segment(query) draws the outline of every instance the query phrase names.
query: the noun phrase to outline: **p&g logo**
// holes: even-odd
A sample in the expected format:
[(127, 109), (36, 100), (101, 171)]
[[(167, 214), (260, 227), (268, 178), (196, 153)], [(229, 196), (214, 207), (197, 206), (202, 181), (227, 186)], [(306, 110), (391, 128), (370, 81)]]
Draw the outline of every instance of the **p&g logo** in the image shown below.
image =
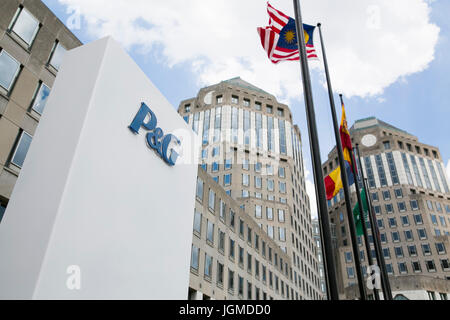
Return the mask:
[[(157, 126), (157, 117), (149, 107), (144, 103), (142, 103), (140, 108), (131, 124), (130, 124), (129, 128), (133, 133), (138, 134), (141, 127), (148, 131), (146, 137), (148, 147), (154, 149), (165, 162), (170, 166), (174, 166), (179, 155), (173, 148), (175, 146), (180, 146), (181, 142), (178, 138), (171, 134), (164, 135), (163, 130)], [(148, 118), (147, 122), (144, 121)]]

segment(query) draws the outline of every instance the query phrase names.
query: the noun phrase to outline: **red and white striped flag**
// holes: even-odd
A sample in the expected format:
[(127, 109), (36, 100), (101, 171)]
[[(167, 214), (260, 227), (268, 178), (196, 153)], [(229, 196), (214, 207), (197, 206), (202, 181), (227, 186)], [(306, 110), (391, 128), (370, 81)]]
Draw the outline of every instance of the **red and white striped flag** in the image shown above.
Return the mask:
[[(257, 31), (260, 37), (261, 43), (269, 58), (275, 64), (281, 61), (298, 61), (300, 58), (297, 41), (295, 20), (273, 7), (267, 2), (267, 9), (269, 16), (269, 26), (257, 28)], [(303, 24), (307, 58), (311, 60), (319, 60), (313, 43), (314, 26)]]

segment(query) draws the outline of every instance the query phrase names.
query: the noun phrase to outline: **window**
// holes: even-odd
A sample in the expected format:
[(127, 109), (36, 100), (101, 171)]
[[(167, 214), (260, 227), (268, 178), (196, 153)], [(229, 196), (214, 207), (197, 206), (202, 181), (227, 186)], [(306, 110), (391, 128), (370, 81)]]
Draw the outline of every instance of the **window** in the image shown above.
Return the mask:
[(412, 256), (417, 256), (417, 249), (415, 245), (409, 245), (408, 247), (407, 245), (409, 255)]
[(213, 190), (211, 188), (209, 191), (209, 199), (208, 204), (209, 208), (213, 213), (215, 209), (215, 194)]
[(235, 256), (235, 242), (234, 240), (230, 238), (229, 243), (229, 257), (234, 260)]
[(285, 168), (280, 166), (278, 172), (278, 176), (281, 178), (285, 178)]
[(384, 143), (383, 141), (383, 145), (385, 150), (389, 150), (391, 147), (390, 146), (390, 142), (389, 141), (385, 141)]
[(424, 240), (428, 238), (427, 237), (426, 230), (424, 229), (417, 229), (417, 230), (419, 237), (420, 240)]
[(419, 209), (418, 203), (417, 200), (411, 200), (410, 202), (411, 208), (414, 212), (415, 211)]
[(446, 252), (445, 246), (444, 243), (440, 242), (441, 243), (436, 243), (436, 248), (439, 255), (445, 254)]
[(209, 143), (209, 138), (210, 120), (210, 116), (211, 112), (209, 109), (205, 111), (204, 116), (203, 127), (203, 131), (202, 144), (205, 145)]
[(223, 253), (225, 249), (225, 233), (223, 231), (219, 230), (219, 240), (218, 247), (219, 251)]
[(269, 105), (267, 105), (266, 109), (267, 113), (272, 114), (273, 112), (273, 107)]
[(267, 207), (266, 208), (266, 214), (267, 220), (273, 220), (273, 208)]
[(228, 274), (228, 290), (230, 291), (234, 291), (234, 272), (229, 269)]
[(4, 50), (0, 50), (0, 86), (4, 88), (7, 92), (11, 89), (14, 82), (20, 70), (20, 64), (10, 55)]
[(396, 198), (403, 198), (403, 194), (402, 189), (396, 189), (394, 190)]
[(436, 270), (434, 260), (426, 260), (425, 263), (427, 267), (428, 272), (435, 272)]
[(382, 194), (383, 194), (383, 198), (386, 202), (387, 201), (391, 199), (390, 192), (388, 189), (387, 191), (383, 191)]
[(402, 274), (406, 274), (407, 272), (407, 267), (406, 263), (402, 262), (400, 263), (398, 263), (399, 273)]
[(387, 213), (389, 214), (394, 212), (393, 207), (393, 205), (391, 204), (386, 204), (385, 206), (386, 210), (386, 214)]
[(261, 189), (262, 187), (262, 178), (259, 176), (255, 176), (255, 188)]
[(32, 136), (27, 133), (23, 131), (20, 138), (13, 156), (11, 162), (18, 167), (21, 168), (23, 164), (29, 148), (32, 141)]
[(409, 185), (413, 185), (413, 181), (409, 164), (405, 153), (401, 153), (403, 164), (407, 177), (408, 183)]
[(284, 182), (279, 181), (279, 192), (282, 193), (286, 193), (286, 183)]
[(424, 243), (420, 246), (422, 246), (422, 249), (423, 255), (431, 255), (431, 248), (429, 244), (428, 243)]
[(287, 241), (286, 240), (286, 229), (284, 228), (279, 227), (278, 230), (279, 228), (279, 240), (283, 242)]
[(199, 178), (197, 178), (197, 185), (196, 192), (196, 196), (201, 202), (203, 199), (203, 181)]
[(284, 117), (284, 110), (282, 108), (278, 108), (277, 110), (278, 116), (283, 117)]
[(398, 202), (398, 208), (400, 212), (405, 212), (406, 210), (406, 206), (405, 202)]
[(191, 105), (190, 104), (186, 104), (184, 107), (186, 113), (190, 112), (191, 108)]
[(404, 226), (408, 226), (410, 225), (408, 216), (401, 216), (400, 218), (402, 222), (403, 227)]
[(260, 205), (255, 205), (255, 217), (259, 219), (263, 218), (262, 217), (262, 206)]
[(235, 215), (234, 211), (230, 209), (229, 216), (230, 214), (230, 227), (234, 229), (235, 223)]
[(441, 262), (441, 266), (443, 271), (448, 271), (450, 269), (449, 260), (450, 259), (441, 259), (440, 262)]
[(224, 177), (224, 186), (230, 186), (232, 181), (232, 174), (225, 174)]
[(351, 263), (353, 261), (352, 258), (352, 253), (350, 252), (345, 252), (345, 260), (347, 263)]
[(19, 7), (11, 24), (9, 29), (22, 39), (30, 47), (39, 29), (39, 22), (29, 11), (22, 7)]
[(279, 143), (280, 153), (282, 154), (286, 154), (287, 150), (286, 143), (286, 136), (285, 121), (281, 119), (278, 119), (279, 125), (278, 123), (279, 131)]
[(221, 104), (223, 101), (223, 97), (224, 96), (220, 95), (216, 97), (216, 102), (217, 104)]
[(225, 170), (228, 170), (232, 168), (232, 159), (225, 159), (225, 164), (224, 166)]
[(217, 283), (219, 286), (223, 286), (223, 277), (224, 269), (224, 265), (218, 262), (217, 263)]
[(383, 248), (383, 255), (386, 259), (390, 259), (391, 257), (390, 253), (390, 249), (388, 248)]
[(274, 180), (272, 179), (267, 179), (267, 190), (270, 191), (274, 191)]
[(394, 242), (398, 242), (400, 241), (400, 237), (399, 232), (393, 232), (391, 233), (392, 237), (392, 241)]
[(208, 220), (207, 225), (207, 241), (208, 241), (212, 244), (214, 241), (214, 223)]
[(211, 278), (212, 267), (213, 259), (212, 257), (205, 253), (205, 261), (204, 272), (204, 276), (207, 278)]
[(416, 225), (420, 225), (424, 223), (423, 222), (422, 215), (420, 214), (415, 214), (414, 216), (414, 220), (416, 224)]
[(382, 187), (388, 186), (387, 185), (387, 181), (385, 173), (384, 166), (382, 160), (381, 155), (377, 154), (379, 155), (375, 155), (375, 161), (377, 166), (380, 183)]
[(426, 168), (424, 159), (421, 157), (419, 157), (419, 161), (422, 171), (425, 181), (427, 188), (431, 190), (432, 189), (431, 182), (429, 178), (428, 172)]
[(247, 281), (247, 299), (250, 300), (252, 299), (252, 287), (251, 283)]
[(390, 173), (391, 175), (392, 182), (394, 185), (398, 185), (400, 183), (395, 163), (392, 152), (388, 152), (390, 153), (386, 153), (386, 156)]
[(392, 228), (397, 227), (397, 222), (395, 217), (390, 218), (388, 220), (389, 222), (389, 226)]
[(49, 65), (53, 66), (58, 71), (62, 62), (62, 59), (67, 50), (61, 45), (59, 41), (56, 41), (53, 48), (50, 58), (49, 63)]
[(244, 222), (240, 217), (239, 219), (239, 234), (242, 238), (244, 235)]
[(248, 99), (243, 99), (243, 103), (245, 107), (249, 107), (250, 105), (250, 100)]
[(282, 209), (278, 209), (278, 218), (279, 222), (285, 222), (285, 211)]
[(244, 249), (242, 247), (238, 246), (239, 258), (240, 259), (238, 261), (240, 265), (243, 265), (244, 263)]
[(247, 241), (251, 246), (252, 240), (252, 229), (249, 227), (247, 227)]
[(269, 225), (267, 227), (267, 233), (269, 237), (273, 239), (274, 237), (274, 227)]
[(238, 96), (234, 96), (234, 94), (231, 99), (231, 102), (234, 104), (238, 104), (239, 102), (239, 100)]
[(378, 193), (376, 192), (372, 192), (371, 195), (372, 201), (379, 201)]
[(201, 226), (202, 218), (202, 214), (196, 210), (194, 214), (194, 231), (196, 231), (199, 235), (201, 232)]
[(191, 268), (198, 270), (199, 264), (199, 248), (194, 245), (192, 245), (191, 258)]
[(414, 238), (413, 234), (411, 230), (405, 230), (404, 233), (405, 233), (405, 237), (406, 241), (413, 241), (414, 239)]
[(242, 184), (245, 186), (249, 186), (249, 175), (247, 174), (242, 174)]
[(355, 276), (353, 267), (347, 267), (347, 274), (349, 279), (353, 279)]
[(252, 255), (249, 253), (247, 253), (247, 270), (250, 274), (252, 271)]

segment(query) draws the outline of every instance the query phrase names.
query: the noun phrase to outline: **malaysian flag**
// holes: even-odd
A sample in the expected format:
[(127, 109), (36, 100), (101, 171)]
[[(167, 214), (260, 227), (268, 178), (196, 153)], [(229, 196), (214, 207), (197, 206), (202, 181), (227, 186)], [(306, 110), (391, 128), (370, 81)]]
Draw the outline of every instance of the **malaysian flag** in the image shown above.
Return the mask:
[[(297, 41), (295, 20), (276, 9), (267, 2), (267, 9), (269, 16), (269, 26), (262, 28), (256, 28), (260, 37), (261, 43), (269, 58), (275, 64), (281, 61), (295, 61), (300, 59), (299, 51)], [(313, 42), (313, 35), (315, 28), (314, 26), (303, 24), (306, 47), (307, 58), (317, 60), (318, 58)]]

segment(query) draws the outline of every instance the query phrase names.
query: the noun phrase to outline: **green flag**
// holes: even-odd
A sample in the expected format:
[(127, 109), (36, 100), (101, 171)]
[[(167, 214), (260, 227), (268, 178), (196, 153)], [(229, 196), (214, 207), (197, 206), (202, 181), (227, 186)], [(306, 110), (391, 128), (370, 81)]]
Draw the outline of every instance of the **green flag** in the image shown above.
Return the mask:
[[(363, 234), (363, 229), (364, 225), (362, 219), (361, 221), (359, 205), (358, 202), (353, 209), (353, 213), (355, 222), (357, 236), (362, 236)], [(367, 217), (368, 207), (368, 205), (364, 188), (363, 188), (361, 192), (361, 200), (363, 204), (363, 208), (364, 216)], [(366, 221), (366, 219), (363, 220)]]

